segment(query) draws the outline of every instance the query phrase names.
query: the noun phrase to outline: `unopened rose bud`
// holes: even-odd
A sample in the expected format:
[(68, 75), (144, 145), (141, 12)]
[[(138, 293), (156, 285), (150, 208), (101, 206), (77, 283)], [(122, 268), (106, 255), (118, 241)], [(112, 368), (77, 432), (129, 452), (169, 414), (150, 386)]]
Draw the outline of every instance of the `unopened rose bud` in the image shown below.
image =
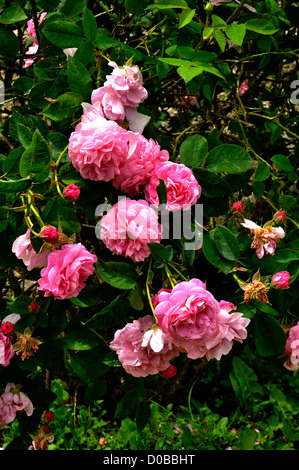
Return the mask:
[(39, 308), (40, 308), (39, 304), (36, 302), (31, 302), (28, 307), (28, 309), (29, 313), (36, 314), (39, 312)]
[(1, 326), (1, 330), (3, 334), (8, 335), (12, 334), (14, 331), (14, 325), (10, 322), (3, 322)]
[(167, 379), (171, 378), (175, 376), (177, 372), (177, 368), (173, 365), (170, 365), (166, 370), (160, 373), (160, 376)]
[(56, 243), (58, 239), (59, 236), (57, 231), (55, 227), (51, 226), (45, 226), (41, 231), (40, 233), (46, 243)]
[(241, 202), (235, 202), (234, 204), (233, 202), (232, 208), (232, 212), (234, 213), (238, 212), (238, 213), (242, 214), (243, 210), (243, 203)]
[(43, 424), (41, 427), (46, 434), (50, 432), (50, 428), (48, 424)]
[(278, 290), (290, 288), (289, 287), (290, 273), (287, 271), (281, 271), (274, 275), (271, 280), (271, 286)]
[(286, 218), (285, 212), (284, 211), (281, 211), (277, 212), (274, 216), (274, 220), (277, 225), (279, 225), (285, 222)]
[(102, 447), (106, 445), (106, 439), (105, 441), (104, 437), (101, 437), (99, 441), (100, 446), (102, 446)]
[(70, 184), (64, 189), (63, 194), (66, 198), (68, 201), (72, 202), (77, 200), (80, 194), (80, 189), (74, 184)]
[(48, 411), (46, 412), (45, 413), (45, 418), (47, 422), (48, 423), (49, 423), (55, 420), (55, 415), (52, 411)]

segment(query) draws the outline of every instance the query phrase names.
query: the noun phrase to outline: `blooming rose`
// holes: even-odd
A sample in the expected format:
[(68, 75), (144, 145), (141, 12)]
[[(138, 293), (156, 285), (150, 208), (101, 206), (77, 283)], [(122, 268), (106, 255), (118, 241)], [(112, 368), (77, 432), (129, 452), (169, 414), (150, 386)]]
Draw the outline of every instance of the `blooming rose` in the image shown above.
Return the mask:
[(18, 237), (14, 242), (12, 248), (12, 252), (16, 255), (17, 259), (22, 259), (29, 272), (35, 267), (42, 267), (46, 266), (48, 256), (50, 252), (49, 250), (45, 250), (37, 254), (33, 248), (31, 244), (30, 237), (30, 229), (28, 229), (26, 233)]
[(13, 356), (14, 354), (10, 337), (5, 335), (1, 330), (0, 333), (0, 364), (3, 366), (7, 366), (10, 364), (10, 360)]
[(86, 250), (86, 248), (80, 243), (75, 244), (66, 244), (61, 246), (61, 249), (53, 251), (49, 254), (47, 267), (41, 270), (41, 277), (38, 281), (39, 286), (38, 289), (45, 292), (45, 297), (54, 296), (55, 299), (65, 299), (78, 296), (79, 293), (85, 286), (84, 282), (94, 271), (93, 263), (97, 262), (97, 257)]
[(299, 323), (298, 321), (297, 325), (293, 326), (289, 331), (288, 337), (286, 343), (285, 349), (285, 353), (288, 357), (289, 356), (287, 360), (284, 364), (285, 367), (289, 370), (294, 371), (298, 369), (299, 367)]
[(244, 317), (242, 313), (237, 312), (229, 313), (224, 309), (219, 309), (217, 325), (211, 336), (207, 340), (205, 344), (207, 349), (205, 356), (208, 360), (215, 358), (219, 361), (223, 355), (228, 354), (232, 348), (234, 339), (235, 340), (242, 343), (247, 337), (247, 333), (246, 328), (250, 322), (250, 320)]
[(162, 346), (156, 351), (152, 349), (152, 343), (149, 338), (144, 338), (144, 334), (149, 331), (155, 325), (155, 321), (152, 316), (148, 315), (144, 317), (127, 324), (123, 329), (116, 331), (113, 341), (110, 344), (110, 348), (117, 352), (118, 358), (126, 372), (136, 377), (145, 377), (149, 375), (154, 375), (160, 372), (168, 369), (170, 360), (179, 355), (178, 351), (174, 349), (169, 350), (167, 339), (162, 333), (163, 339), (160, 338), (163, 342)]
[(19, 387), (16, 387), (14, 383), (8, 383), (5, 388), (4, 393), (0, 397), (0, 428), (5, 426), (14, 420), (17, 412), (24, 411), (26, 412), (27, 416), (31, 416), (34, 410), (33, 405), (29, 398), (22, 392), (19, 391)]
[(120, 168), (126, 161), (130, 153), (129, 143), (136, 139), (133, 133), (122, 128), (116, 122), (107, 120), (100, 116), (93, 120), (86, 119), (79, 123), (70, 137), (68, 154), (73, 165), (83, 178), (98, 181), (111, 181), (116, 175), (120, 174)]
[(161, 239), (161, 226), (158, 222), (158, 216), (155, 210), (149, 206), (147, 202), (143, 200), (132, 200), (128, 198), (121, 198), (108, 212), (101, 220), (100, 225), (99, 237), (112, 253), (122, 255), (130, 258), (135, 261), (142, 261), (150, 255), (150, 251), (147, 245), (150, 242), (159, 242)]
[(256, 249), (256, 253), (259, 259), (263, 258), (264, 254), (274, 255), (277, 243), (285, 237), (285, 231), (280, 227), (276, 227), (268, 226), (264, 228), (259, 226), (250, 220), (244, 219), (244, 223), (240, 224), (242, 225), (250, 230), (254, 237), (251, 247)]
[(271, 283), (274, 288), (279, 290), (280, 289), (284, 289), (289, 288), (290, 273), (287, 271), (281, 271), (274, 275), (271, 280)]
[(109, 62), (108, 65), (114, 68), (113, 73), (106, 77), (106, 80), (103, 86), (93, 91), (91, 99), (92, 104), (100, 101), (104, 114), (108, 119), (115, 120), (120, 122), (124, 120), (126, 112), (126, 108), (135, 108), (147, 98), (148, 94), (143, 85), (142, 75), (137, 65), (131, 67), (127, 65), (120, 67), (114, 62)]
[(144, 191), (146, 200), (150, 203), (158, 207), (159, 205), (159, 199), (157, 189), (158, 184), (159, 186), (159, 179), (162, 179), (165, 183), (167, 194), (167, 201), (166, 208), (170, 211), (189, 209), (192, 205), (196, 203), (201, 193), (201, 188), (191, 170), (183, 164), (179, 164), (171, 162), (162, 162), (157, 164), (148, 184), (145, 187)]
[(155, 315), (158, 321), (157, 325), (163, 332), (166, 336), (169, 342), (169, 346), (179, 350), (182, 352), (187, 352), (187, 356), (192, 359), (197, 359), (203, 357), (206, 352), (206, 342), (213, 332), (217, 324), (220, 308), (219, 304), (210, 292), (206, 290), (204, 283), (198, 279), (193, 279), (190, 281), (184, 281), (177, 284), (170, 293), (165, 291), (161, 292), (156, 300)]
[(139, 133), (137, 144), (135, 150), (121, 167), (120, 174), (115, 177), (113, 181), (113, 186), (132, 197), (136, 196), (144, 189), (145, 185), (149, 182), (157, 164), (157, 163), (167, 161), (169, 158), (169, 153), (165, 150), (161, 150), (159, 145), (152, 139), (147, 139)]

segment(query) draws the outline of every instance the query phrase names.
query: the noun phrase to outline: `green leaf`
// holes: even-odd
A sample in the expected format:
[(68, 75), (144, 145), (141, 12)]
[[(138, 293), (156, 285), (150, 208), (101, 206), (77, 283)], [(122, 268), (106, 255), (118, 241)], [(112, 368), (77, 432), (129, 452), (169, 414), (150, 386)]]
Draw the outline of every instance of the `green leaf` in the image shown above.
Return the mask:
[(225, 258), (231, 261), (237, 260), (240, 255), (240, 250), (238, 242), (236, 238), (229, 229), (223, 226), (217, 225), (214, 231), (214, 241), (217, 248), (220, 254)]
[(271, 316), (267, 314), (259, 314), (255, 316), (254, 323), (254, 336), (256, 347), (258, 352), (262, 357), (266, 357), (283, 353), (285, 346), (286, 341), (286, 337), (285, 333), (276, 319)]
[(202, 195), (203, 195), (209, 198), (217, 198), (227, 194), (233, 193), (230, 184), (218, 175), (204, 168), (200, 167), (193, 170), (194, 175), (202, 188)]
[(110, 261), (112, 262), (105, 262), (99, 259), (96, 264), (96, 271), (99, 276), (106, 282), (110, 285), (119, 289), (131, 289), (135, 287), (138, 281), (138, 275), (135, 269), (127, 263)]
[(214, 172), (222, 173), (223, 172), (234, 174), (239, 174), (245, 172), (251, 168), (252, 162), (248, 153), (240, 146), (233, 144), (223, 144), (216, 147), (210, 151), (207, 157), (206, 162), (207, 167), (209, 171)]
[(242, 45), (246, 32), (246, 28), (245, 24), (236, 24), (234, 23), (227, 26), (225, 31), (228, 38), (236, 44), (240, 46)]
[(224, 33), (218, 29), (215, 29), (213, 32), (213, 36), (214, 38), (217, 42), (219, 46), (221, 51), (224, 52), (226, 44), (226, 39)]
[(255, 32), (259, 34), (268, 35), (272, 35), (279, 31), (279, 28), (276, 28), (272, 22), (265, 19), (249, 19), (245, 24), (247, 30)]
[(128, 416), (132, 414), (135, 410), (139, 399), (138, 395), (135, 390), (130, 390), (130, 391), (126, 393), (119, 403), (116, 409), (114, 417), (117, 418), (123, 418)]
[(119, 295), (108, 305), (94, 315), (83, 324), (88, 326), (94, 329), (100, 329), (107, 324), (110, 327), (119, 324), (122, 320), (128, 313), (131, 307), (128, 299), (123, 295)]
[(0, 29), (0, 56), (2, 56), (8, 59), (12, 59), (18, 54), (20, 47), (19, 41), (17, 37), (14, 33), (14, 32), (8, 29)]
[(149, 0), (137, 0), (139, 1), (133, 0), (125, 0), (125, 7), (127, 11), (133, 15), (137, 15), (142, 14), (151, 1)]
[(100, 360), (97, 354), (90, 350), (88, 351), (80, 351), (75, 354), (71, 359), (71, 366), (76, 374), (83, 382), (87, 384), (96, 382), (98, 378), (104, 374), (108, 370), (108, 366), (104, 365)]
[(54, 102), (51, 102), (42, 112), (43, 115), (55, 121), (60, 121), (71, 117), (77, 111), (80, 109), (82, 102), (82, 96), (72, 92), (71, 92), (60, 95)]
[(82, 95), (83, 100), (88, 101), (90, 100), (90, 96), (92, 91), (92, 80), (89, 73), (84, 65), (75, 58), (73, 57), (68, 57), (67, 66), (67, 74), (68, 82), (72, 92), (78, 95)]
[(151, 416), (151, 409), (150, 404), (143, 400), (141, 401), (140, 401), (137, 408), (136, 419), (136, 425), (139, 433), (140, 432), (141, 432), (149, 421)]
[(180, 66), (177, 70), (178, 74), (183, 78), (186, 84), (192, 80), (194, 78), (199, 75), (203, 72), (203, 68), (201, 67), (200, 67)]
[(33, 134), (28, 128), (28, 127), (20, 123), (17, 123), (17, 131), (19, 138), (20, 142), (25, 149), (31, 144), (33, 136)]
[(196, 10), (192, 9), (185, 9), (181, 12), (179, 20), (179, 29), (183, 28), (185, 26), (190, 23), (195, 14)]
[(157, 0), (155, 3), (150, 5), (147, 9), (152, 9), (150, 10), (157, 9), (163, 9), (182, 8), (188, 8), (188, 4), (183, 0)]
[(11, 6), (4, 10), (0, 18), (0, 22), (4, 24), (13, 24), (27, 19), (27, 15), (25, 13), (20, 7), (16, 6)]
[(165, 265), (165, 262), (169, 262), (172, 260), (173, 256), (173, 250), (171, 246), (170, 245), (166, 246), (163, 245), (159, 243), (155, 243), (153, 242), (147, 244), (150, 250), (152, 255), (157, 262), (161, 265)]
[(294, 250), (288, 249), (279, 249), (278, 251), (277, 249), (274, 255), (274, 260), (279, 263), (287, 264), (293, 261), (298, 261), (299, 259), (299, 252)]
[(255, 181), (261, 181), (259, 182), (266, 180), (271, 175), (270, 170), (268, 166), (265, 162), (263, 162), (259, 164), (255, 172), (255, 173), (254, 177)]
[(84, 9), (82, 18), (83, 30), (87, 41), (92, 42), (95, 40), (97, 33), (97, 23), (95, 18), (91, 10), (90, 11), (87, 7), (85, 8)]
[(45, 25), (43, 33), (50, 42), (54, 45), (63, 49), (68, 48), (74, 47), (78, 47), (83, 41), (83, 32), (81, 28), (77, 25), (68, 21), (53, 21)]
[(87, 0), (75, 0), (77, 1), (71, 0), (65, 0), (65, 1), (61, 3), (60, 11), (61, 11), (68, 17), (73, 17), (79, 15), (83, 10), (86, 6)]
[(49, 149), (47, 143), (43, 137), (38, 129), (36, 129), (33, 135), (31, 143), (27, 148), (23, 154), (20, 161), (20, 174), (23, 178), (30, 176), (39, 182), (44, 181), (47, 177), (49, 173), (51, 161), (51, 157)]
[(233, 266), (233, 262), (226, 259), (220, 254), (212, 238), (206, 233), (203, 238), (202, 250), (204, 255), (208, 261), (222, 272), (226, 274), (231, 270)]
[(180, 147), (180, 155), (182, 162), (187, 166), (192, 169), (197, 168), (201, 164), (205, 157), (208, 151), (208, 143), (206, 138), (200, 135), (196, 134), (186, 138), (183, 142)]
[(64, 343), (67, 349), (74, 350), (88, 350), (93, 348), (99, 344), (100, 338), (94, 333), (88, 329), (81, 326), (79, 329), (72, 330), (65, 335), (64, 339)]
[(294, 171), (294, 167), (291, 164), (289, 160), (286, 156), (279, 154), (272, 156), (270, 160), (279, 168), (284, 171)]
[(26, 178), (22, 179), (14, 180), (6, 180), (0, 179), (0, 192), (7, 193), (5, 192), (13, 193), (17, 193), (23, 191), (29, 187), (30, 187), (32, 183), (30, 179)]
[(253, 369), (248, 366), (242, 359), (237, 356), (233, 356), (233, 371), (236, 379), (239, 385), (242, 398), (244, 402), (249, 398), (253, 401), (255, 396), (263, 393), (262, 389), (258, 382), (258, 378)]

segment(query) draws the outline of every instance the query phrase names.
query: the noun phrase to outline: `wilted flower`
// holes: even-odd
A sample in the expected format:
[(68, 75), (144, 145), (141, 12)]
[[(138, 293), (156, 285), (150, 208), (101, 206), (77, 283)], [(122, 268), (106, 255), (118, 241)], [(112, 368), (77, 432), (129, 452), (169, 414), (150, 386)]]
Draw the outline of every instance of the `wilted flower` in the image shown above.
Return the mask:
[(48, 427), (45, 427), (45, 425), (41, 426), (41, 427), (36, 435), (31, 435), (32, 440), (33, 438), (32, 445), (27, 449), (30, 450), (48, 450), (49, 444), (53, 442), (54, 440), (54, 434), (50, 432), (49, 431)]
[(42, 342), (32, 336), (32, 334), (31, 330), (28, 326), (24, 331), (24, 333), (19, 333), (21, 332), (16, 331), (17, 339), (13, 346), (13, 351), (15, 351), (17, 355), (21, 355), (22, 362), (23, 361), (28, 358), (39, 349), (39, 345)]
[(285, 237), (285, 232), (281, 227), (277, 227), (267, 226), (262, 228), (250, 220), (244, 219), (244, 223), (240, 224), (251, 230), (249, 231), (255, 236), (250, 247), (256, 249), (256, 253), (259, 259), (263, 258), (264, 254), (274, 255), (277, 243)]
[(250, 300), (256, 300), (263, 303), (268, 303), (268, 299), (267, 294), (269, 290), (269, 287), (264, 284), (260, 279), (261, 279), (260, 272), (256, 272), (252, 278), (252, 282), (248, 283), (239, 283), (240, 287), (244, 292), (245, 290), (244, 296), (244, 300), (247, 304)]

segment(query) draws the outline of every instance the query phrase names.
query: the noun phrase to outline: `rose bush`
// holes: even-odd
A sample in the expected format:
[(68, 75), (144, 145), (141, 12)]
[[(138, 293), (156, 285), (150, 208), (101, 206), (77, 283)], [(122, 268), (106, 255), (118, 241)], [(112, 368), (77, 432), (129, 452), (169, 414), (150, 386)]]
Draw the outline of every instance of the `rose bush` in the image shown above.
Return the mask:
[[(121, 1), (115, 4), (82, 0), (14, 1), (8, 6), (1, 1), (0, 34), (0, 59), (3, 81), (0, 166), (0, 245), (1, 325), (0, 342), (0, 427), (19, 422), (19, 435), (6, 447), (12, 449), (46, 449), (55, 442), (50, 423), (43, 421), (56, 397), (50, 385), (56, 376), (66, 381), (74, 400), (89, 404), (104, 400), (111, 420), (134, 419), (140, 433), (151, 420), (151, 399), (156, 395), (164, 407), (174, 395), (177, 408), (188, 406), (193, 427), (192, 407), (208, 401), (210, 407), (223, 406), (223, 417), (237, 408), (247, 413), (257, 400), (270, 425), (291, 445), (297, 446), (299, 430), (287, 414), (270, 415), (266, 404), (276, 402), (281, 389), (291, 399), (296, 388), (289, 386), (298, 368), (298, 317), (299, 297), (298, 127), (297, 72), (298, 4), (273, 0), (240, 2), (176, 0)], [(200, 243), (186, 243), (194, 238)]]

